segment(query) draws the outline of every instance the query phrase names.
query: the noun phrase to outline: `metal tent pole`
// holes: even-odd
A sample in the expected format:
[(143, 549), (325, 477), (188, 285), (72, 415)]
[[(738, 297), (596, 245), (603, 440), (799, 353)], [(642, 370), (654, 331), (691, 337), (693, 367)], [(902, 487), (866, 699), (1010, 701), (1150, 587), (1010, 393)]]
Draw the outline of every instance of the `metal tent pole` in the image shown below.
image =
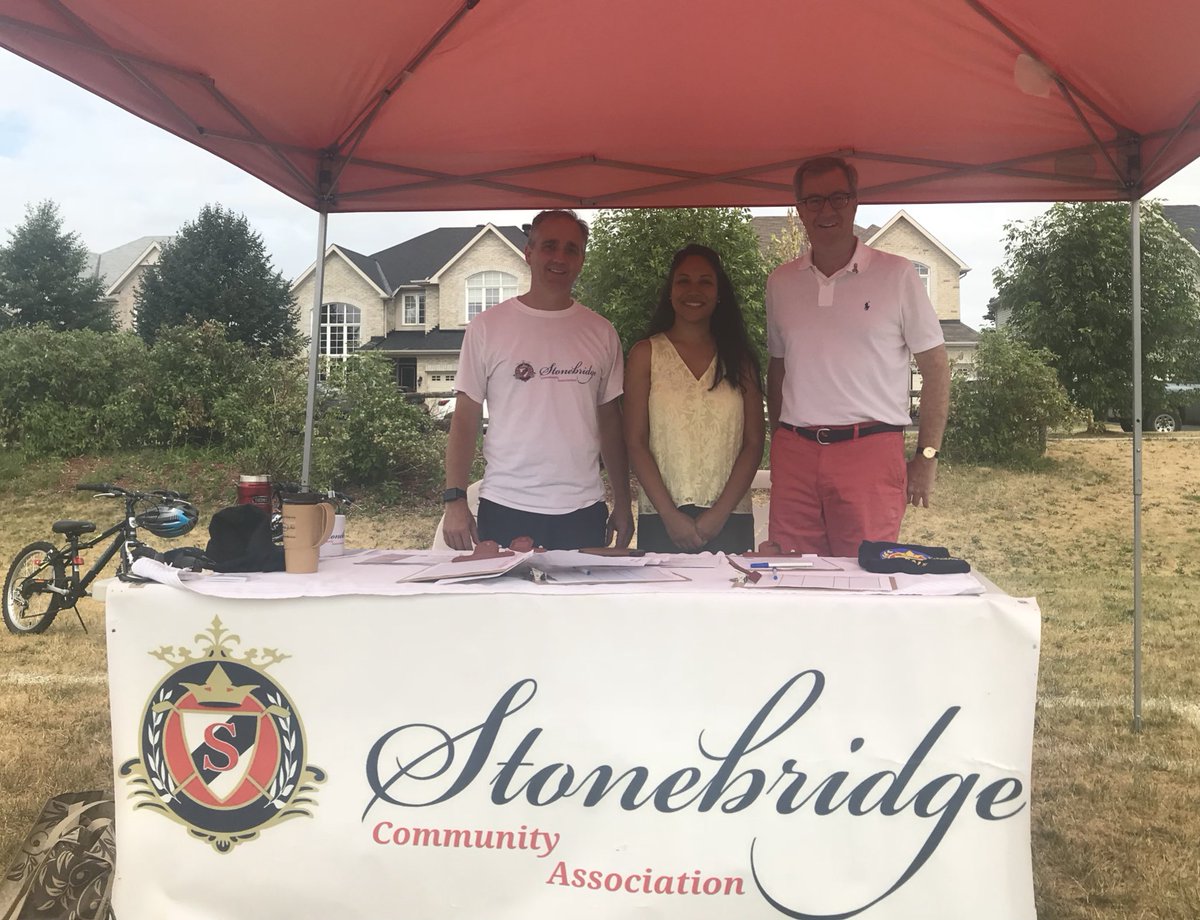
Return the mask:
[(1132, 417), (1133, 421), (1133, 455), (1132, 459), (1133, 527), (1133, 732), (1140, 732), (1142, 728), (1142, 546), (1141, 519), (1143, 437), (1141, 308), (1142, 304), (1140, 250), (1140, 197), (1131, 201), (1130, 233), (1131, 247), (1133, 393)]
[(308, 377), (304, 440), (301, 479), (301, 487), (308, 488), (310, 478), (316, 385), (317, 381), (320, 343), (320, 317), (323, 298), (324, 257), (326, 245), (327, 224), (328, 212), (323, 210), (318, 213), (318, 242), (314, 281), (314, 296), (310, 335)]

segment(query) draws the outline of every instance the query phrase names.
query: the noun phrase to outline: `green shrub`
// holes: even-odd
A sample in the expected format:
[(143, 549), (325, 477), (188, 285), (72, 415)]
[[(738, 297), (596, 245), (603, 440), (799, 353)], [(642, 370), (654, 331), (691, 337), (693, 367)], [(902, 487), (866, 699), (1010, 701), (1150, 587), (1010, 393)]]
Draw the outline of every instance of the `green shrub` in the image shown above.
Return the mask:
[(145, 379), (147, 371), (147, 347), (131, 333), (102, 333), (88, 330), (56, 331), (44, 326), (9, 329), (0, 341), (0, 444), (7, 446), (20, 445), (29, 455), (70, 454), (118, 447), (128, 435), (128, 426), (120, 422), (129, 386)]
[[(131, 333), (57, 332), (45, 327), (12, 330), (0, 340), (0, 447), (18, 447), (26, 456), (74, 456), (146, 448), (181, 448), (219, 451), (243, 471), (268, 474), (276, 481), (299, 480), (304, 436), (307, 364), (303, 359), (258, 357), (243, 343), (229, 341), (219, 325), (208, 323), (162, 328), (151, 347)], [(440, 487), (445, 439), (434, 427), (423, 407), (410, 402), (396, 386), (392, 362), (378, 356), (360, 355), (335, 367), (317, 394), (312, 483), (375, 487), (393, 495), (427, 496)]]
[(229, 445), (236, 451), (240, 466), (244, 471), (264, 473), (276, 481), (294, 481), (300, 478), (304, 433), (307, 363), (301, 359), (264, 359), (253, 362), (253, 377), (247, 380), (244, 394), (236, 398), (252, 400), (254, 412), (244, 412), (241, 406), (227, 405), (224, 399), (215, 404), (214, 412), (219, 417)]
[(387, 359), (371, 355), (360, 355), (332, 369), (322, 391), (314, 439), (313, 482), (343, 485), (374, 485), (396, 494), (425, 495), (441, 487), (445, 436), (436, 429), (424, 408), (409, 401), (396, 385), (393, 364)]
[(972, 374), (957, 373), (952, 380), (949, 418), (942, 451), (948, 460), (1016, 467), (1029, 467), (1045, 454), (1047, 430), (1071, 425), (1079, 419), (1079, 412), (1072, 404), (1049, 363), (1049, 353), (1018, 341), (999, 329), (982, 332)]
[(45, 326), (11, 330), (0, 342), (0, 445), (19, 446), (31, 456), (74, 455), (140, 447), (222, 447), (229, 450), (278, 451), (285, 446), (300, 450), (304, 412), (304, 371), (301, 361), (256, 357), (244, 344), (228, 341), (219, 325), (209, 324), (166, 328), (151, 348), (130, 332), (55, 331)]
[(251, 383), (256, 377), (253, 357), (242, 343), (228, 341), (219, 325), (208, 323), (164, 328), (150, 349), (150, 375), (139, 387), (148, 423), (160, 446), (206, 446), (221, 443), (236, 447), (247, 426), (251, 425), (257, 406)]

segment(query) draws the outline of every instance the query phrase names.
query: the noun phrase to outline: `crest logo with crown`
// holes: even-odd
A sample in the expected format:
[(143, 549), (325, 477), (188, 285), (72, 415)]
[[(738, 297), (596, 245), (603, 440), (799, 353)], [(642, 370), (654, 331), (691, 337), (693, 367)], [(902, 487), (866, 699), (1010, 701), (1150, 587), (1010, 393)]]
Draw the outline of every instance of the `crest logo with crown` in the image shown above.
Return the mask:
[(234, 650), (242, 642), (215, 618), (207, 632), (194, 637), (201, 650), (166, 646), (149, 653), (173, 668), (151, 693), (139, 726), (139, 756), (121, 764), (120, 775), (128, 778), (137, 807), (157, 810), (187, 827), (192, 835), (211, 844), (218, 852), (227, 853), (237, 844), (252, 840), (264, 829), (291, 817), (310, 816), (317, 784), (325, 781), (325, 771), (306, 762), (307, 746), (302, 724), (288, 696), (264, 669), (291, 656), (272, 648), (250, 649), (239, 655)]

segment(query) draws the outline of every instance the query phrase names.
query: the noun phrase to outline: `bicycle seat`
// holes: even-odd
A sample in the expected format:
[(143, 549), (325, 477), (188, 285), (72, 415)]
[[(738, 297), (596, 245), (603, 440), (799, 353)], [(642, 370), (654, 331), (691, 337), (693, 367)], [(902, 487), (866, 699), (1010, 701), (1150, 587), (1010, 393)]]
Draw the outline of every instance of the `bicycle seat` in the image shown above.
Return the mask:
[(60, 534), (77, 536), (95, 531), (96, 526), (93, 522), (78, 520), (60, 520), (52, 523), (52, 532)]

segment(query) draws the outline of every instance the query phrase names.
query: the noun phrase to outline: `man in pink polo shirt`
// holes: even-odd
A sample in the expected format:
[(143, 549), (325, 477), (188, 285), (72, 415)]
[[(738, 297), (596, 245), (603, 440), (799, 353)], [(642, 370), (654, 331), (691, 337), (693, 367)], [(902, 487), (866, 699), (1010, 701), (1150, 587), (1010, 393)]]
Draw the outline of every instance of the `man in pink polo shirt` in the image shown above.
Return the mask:
[[(766, 297), (769, 354), (767, 398), (771, 441), (772, 488), (769, 535), (783, 550), (855, 557), (861, 540), (896, 541), (907, 504), (929, 507), (948, 407), (949, 368), (940, 321), (910, 261), (866, 247), (853, 233), (857, 201), (857, 171), (844, 160), (828, 157), (805, 161), (793, 175), (799, 215), (812, 246), (803, 256), (776, 269), (768, 279)], [(911, 355), (923, 379), (918, 443), (914, 456), (906, 461), (903, 430), (911, 421), (908, 411)]]

